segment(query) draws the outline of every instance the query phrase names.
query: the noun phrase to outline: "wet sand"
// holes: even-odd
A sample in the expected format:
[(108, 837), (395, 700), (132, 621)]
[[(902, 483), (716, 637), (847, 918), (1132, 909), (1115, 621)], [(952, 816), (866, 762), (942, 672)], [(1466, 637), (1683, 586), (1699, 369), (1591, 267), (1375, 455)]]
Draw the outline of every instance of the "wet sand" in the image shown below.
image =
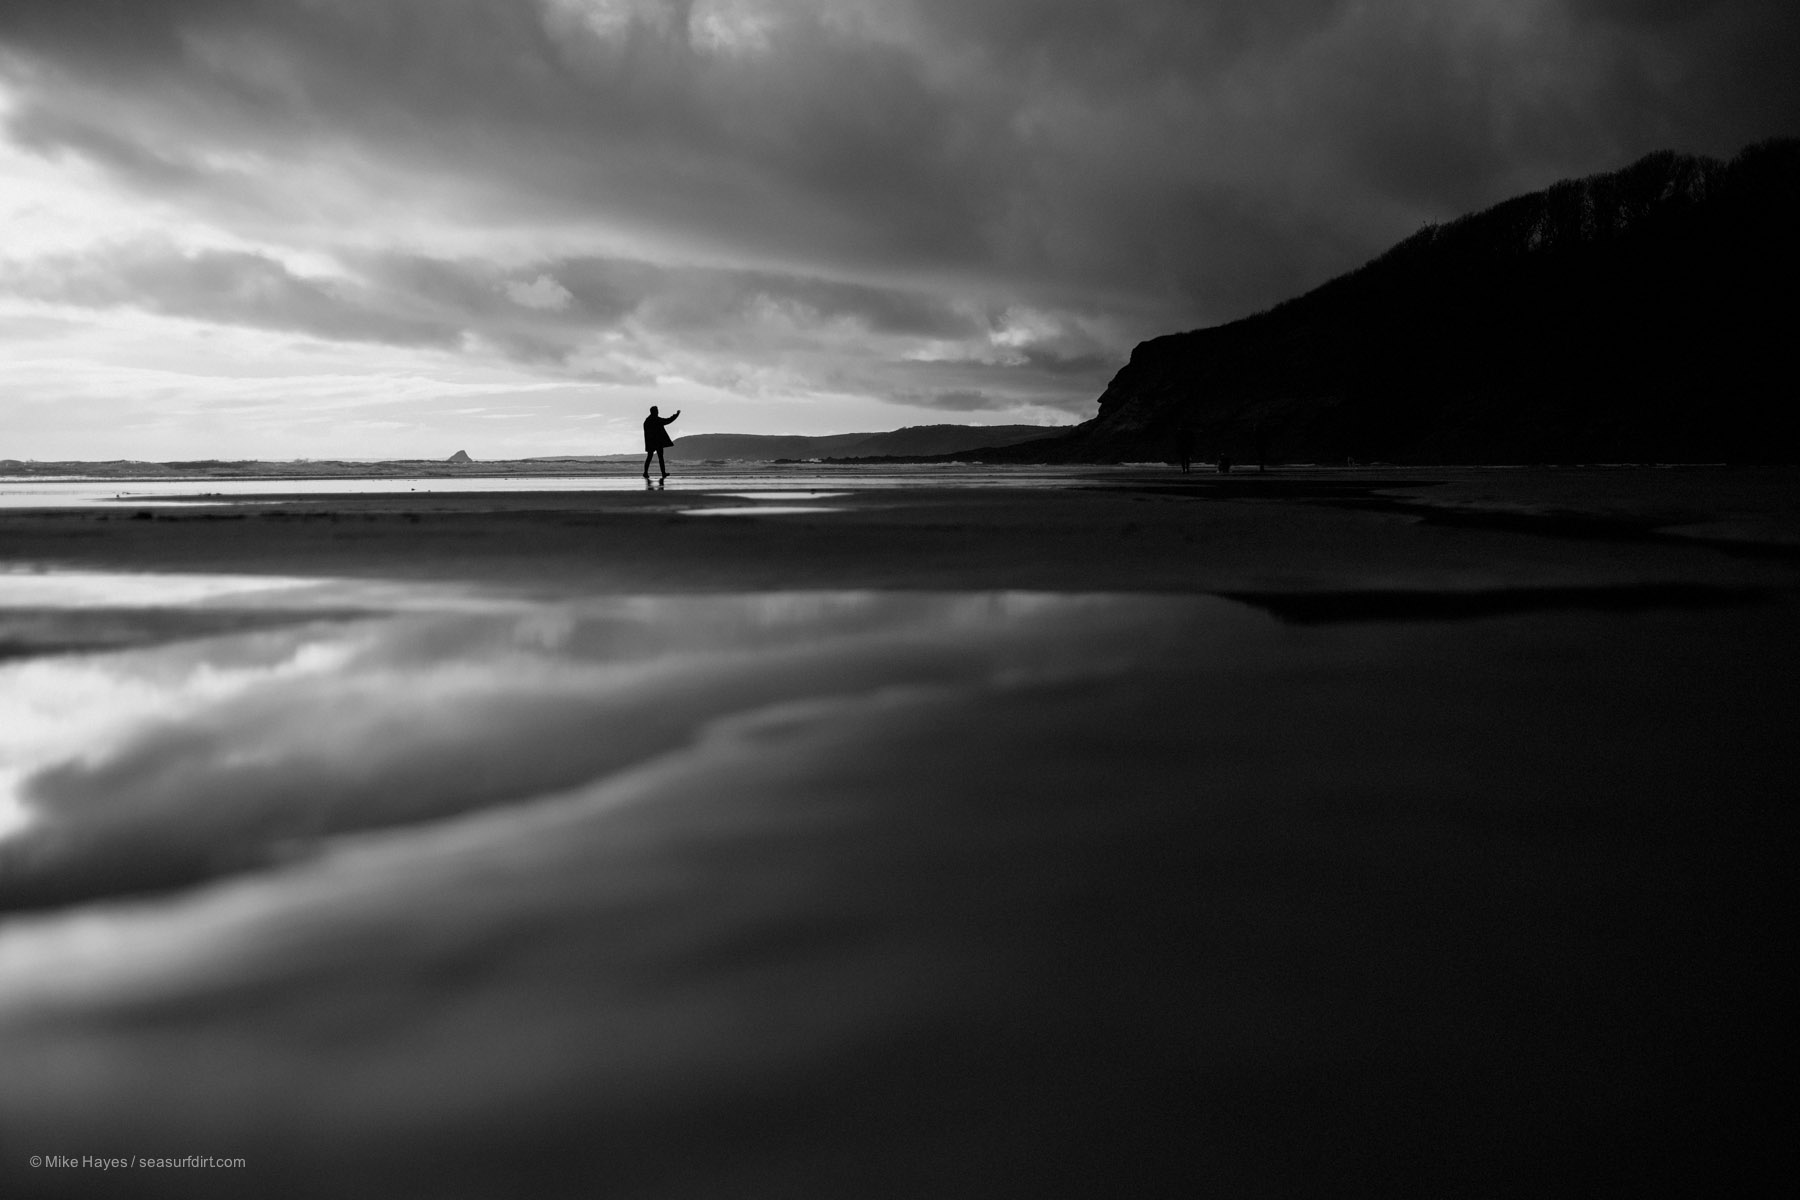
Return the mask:
[[(1503, 1195), (1713, 1189), (1754, 1178), (1783, 1135), (1760, 1093), (1792, 1067), (1779, 1045), (1792, 998), (1781, 904), (1791, 847), (1800, 632), (1793, 472), (1283, 472), (1223, 477), (1116, 471), (974, 487), (790, 472), (759, 491), (689, 476), (657, 492), (325, 496), (243, 505), (0, 511), (0, 763), (14, 808), (0, 808), (0, 1166), (7, 1194), (659, 1196)], [(242, 1170), (27, 1169), (30, 1154), (244, 1156)]]

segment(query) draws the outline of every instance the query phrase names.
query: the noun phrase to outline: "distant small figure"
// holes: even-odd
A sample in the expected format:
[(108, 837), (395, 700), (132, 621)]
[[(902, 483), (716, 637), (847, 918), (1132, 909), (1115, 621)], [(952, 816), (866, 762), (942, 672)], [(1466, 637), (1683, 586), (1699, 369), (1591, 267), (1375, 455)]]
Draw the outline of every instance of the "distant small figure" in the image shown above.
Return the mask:
[(664, 427), (680, 417), (680, 409), (666, 419), (658, 416), (658, 407), (653, 405), (643, 423), (646, 452), (643, 474), (645, 479), (649, 478), (651, 458), (655, 458), (661, 470), (661, 476), (666, 479), (668, 473), (663, 453), (664, 449), (673, 444)]
[(1177, 428), (1175, 441), (1176, 445), (1176, 458), (1182, 472), (1187, 473), (1191, 470), (1191, 464), (1193, 445), (1193, 437), (1192, 430), (1184, 423)]
[(1217, 472), (1223, 474), (1230, 473), (1232, 469), (1232, 460), (1228, 453), (1221, 453), (1217, 462)]

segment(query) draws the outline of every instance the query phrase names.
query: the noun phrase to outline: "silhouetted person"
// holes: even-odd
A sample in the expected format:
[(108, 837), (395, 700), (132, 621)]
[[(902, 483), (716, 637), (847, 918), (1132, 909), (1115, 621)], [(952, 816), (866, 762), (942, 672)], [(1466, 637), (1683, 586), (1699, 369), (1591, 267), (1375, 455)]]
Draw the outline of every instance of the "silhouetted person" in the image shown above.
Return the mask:
[(1190, 471), (1191, 467), (1193, 444), (1193, 435), (1191, 430), (1185, 423), (1178, 427), (1175, 438), (1176, 448), (1176, 458), (1182, 472), (1186, 473)]
[(646, 453), (643, 475), (648, 480), (651, 460), (654, 456), (660, 468), (662, 477), (666, 478), (668, 473), (663, 453), (665, 448), (672, 446), (672, 441), (666, 432), (665, 426), (679, 418), (680, 409), (668, 418), (659, 417), (657, 406), (652, 405), (643, 423)]
[(1217, 461), (1217, 473), (1230, 473), (1232, 467), (1232, 460), (1228, 452), (1221, 452)]

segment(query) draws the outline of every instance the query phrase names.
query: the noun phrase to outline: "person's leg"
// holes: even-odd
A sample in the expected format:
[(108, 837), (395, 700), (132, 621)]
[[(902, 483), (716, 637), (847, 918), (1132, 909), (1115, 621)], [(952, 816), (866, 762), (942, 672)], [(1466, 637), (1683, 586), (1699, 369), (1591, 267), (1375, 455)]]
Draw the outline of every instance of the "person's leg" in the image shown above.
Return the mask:
[(646, 479), (649, 477), (650, 465), (654, 456), (654, 452), (647, 452), (645, 462), (643, 468), (643, 474)]
[(657, 460), (662, 476), (666, 478), (668, 474), (663, 448), (658, 448), (656, 455)]

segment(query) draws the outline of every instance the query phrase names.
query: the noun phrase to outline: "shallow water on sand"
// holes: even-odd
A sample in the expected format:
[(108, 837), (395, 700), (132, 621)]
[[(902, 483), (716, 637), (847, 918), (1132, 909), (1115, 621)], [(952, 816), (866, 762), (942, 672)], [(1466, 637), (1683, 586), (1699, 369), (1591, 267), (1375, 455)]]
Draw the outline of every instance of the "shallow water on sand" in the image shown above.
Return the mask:
[[(189, 613), (101, 648), (0, 660), (0, 1168), (22, 1189), (78, 1195), (91, 1179), (16, 1172), (32, 1152), (245, 1156), (238, 1179), (134, 1176), (133, 1194), (779, 1196), (1294, 1194), (1351, 1170), (1427, 1192), (1521, 1171), (1517, 1144), (1550, 1140), (1545, 1178), (1570, 1178), (1567, 1147), (1597, 1136), (1649, 1147), (1694, 1110), (1672, 1048), (1731, 1062), (1745, 1047), (1694, 1017), (1744, 987), (1728, 917), (1747, 895), (1701, 896), (1725, 824), (1750, 848), (1793, 759), (1787, 710), (1764, 702), (1794, 656), (1787, 609), (1611, 615), (1554, 613), (1459, 622), (1299, 627), (1218, 597), (852, 591), (514, 600), (443, 589), (277, 580), (256, 594), (139, 577), (139, 605)], [(34, 584), (67, 613), (82, 582)]]
[[(283, 614), (278, 627), (206, 637), (189, 625), (164, 634), (146, 626), (140, 647), (112, 654), (41, 655), (1, 666), (0, 771), (17, 782), (0, 800), (13, 813), (9, 871), (0, 881), (0, 906), (17, 907), (36, 882), (75, 899), (72, 877), (93, 878), (97, 895), (155, 889), (216, 873), (207, 861), (242, 869), (270, 853), (350, 829), (410, 825), (492, 805), (521, 805), (656, 761), (703, 758), (717, 727), (808, 726), (870, 704), (881, 710), (908, 698), (953, 704), (1045, 679), (1103, 677), (1125, 669), (1107, 625), (1259, 619), (1224, 601), (1026, 594), (781, 593), (727, 596), (633, 596), (550, 604), (474, 598), (445, 589), (405, 588), (412, 612), (369, 614), (370, 597), (394, 598), (378, 585), (264, 578), (53, 573), (0, 577), (0, 622), (35, 599), (78, 608), (100, 590), (127, 600), (197, 601), (221, 619), (238, 614), (231, 600)], [(179, 871), (146, 850), (145, 839), (191, 846)]]
[(0, 508), (33, 509), (96, 505), (165, 506), (248, 501), (260, 497), (298, 497), (555, 493), (630, 493), (646, 491), (721, 493), (759, 499), (845, 489), (944, 487), (1063, 487), (1089, 476), (1122, 475), (1125, 468), (1032, 466), (1015, 467), (957, 463), (880, 466), (764, 463), (719, 465), (684, 464), (668, 477), (647, 481), (636, 469), (574, 475), (468, 475), (253, 478), (201, 477), (166, 479), (0, 477)]

